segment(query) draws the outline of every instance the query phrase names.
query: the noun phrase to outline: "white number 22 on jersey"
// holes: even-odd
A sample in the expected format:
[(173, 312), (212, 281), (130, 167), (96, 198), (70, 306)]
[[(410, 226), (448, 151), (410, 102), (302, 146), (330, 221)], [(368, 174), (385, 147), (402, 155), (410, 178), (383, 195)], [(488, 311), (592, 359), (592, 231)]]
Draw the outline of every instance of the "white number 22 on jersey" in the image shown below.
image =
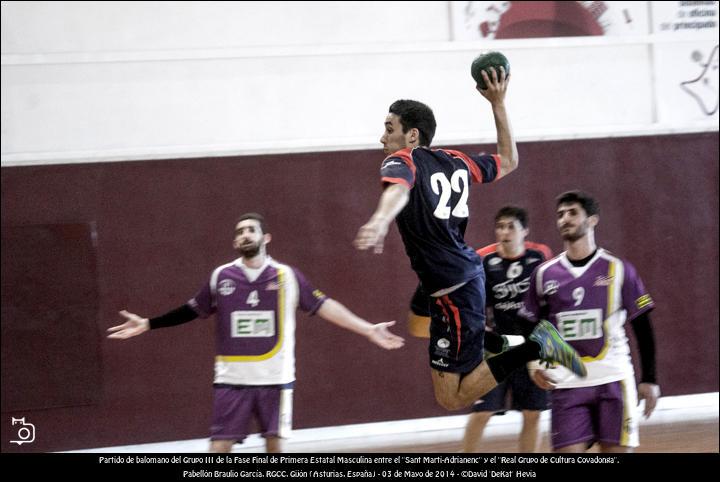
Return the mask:
[[(457, 170), (452, 175), (450, 181), (444, 173), (436, 173), (432, 175), (430, 179), (433, 192), (441, 197), (434, 211), (434, 216), (440, 219), (449, 219), (451, 215), (460, 218), (465, 218), (469, 216), (469, 210), (467, 205), (468, 193), (468, 172), (465, 170)], [(455, 207), (451, 211), (450, 202), (452, 191), (462, 194)]]

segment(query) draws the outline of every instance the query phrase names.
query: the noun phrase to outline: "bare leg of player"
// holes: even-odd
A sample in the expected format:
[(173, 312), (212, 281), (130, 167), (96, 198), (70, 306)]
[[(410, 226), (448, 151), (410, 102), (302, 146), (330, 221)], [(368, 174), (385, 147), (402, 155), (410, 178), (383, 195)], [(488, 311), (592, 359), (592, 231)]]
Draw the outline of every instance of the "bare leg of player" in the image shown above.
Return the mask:
[(523, 453), (532, 453), (538, 451), (539, 421), (541, 412), (536, 410), (522, 410), (523, 420), (523, 424), (519, 440), (519, 450)]
[(480, 452), (480, 441), (484, 432), (484, 430), (493, 412), (475, 412), (470, 414), (463, 441), (463, 452), (468, 453), (473, 453)]
[(486, 362), (483, 362), (461, 379), (460, 374), (431, 369), (434, 389), (436, 399), (441, 406), (448, 410), (458, 410), (469, 406), (476, 400), (498, 385)]
[(266, 453), (282, 453), (284, 450), (284, 439), (277, 437), (266, 437)]
[(235, 442), (235, 440), (212, 440), (210, 446), (210, 453), (230, 453)]

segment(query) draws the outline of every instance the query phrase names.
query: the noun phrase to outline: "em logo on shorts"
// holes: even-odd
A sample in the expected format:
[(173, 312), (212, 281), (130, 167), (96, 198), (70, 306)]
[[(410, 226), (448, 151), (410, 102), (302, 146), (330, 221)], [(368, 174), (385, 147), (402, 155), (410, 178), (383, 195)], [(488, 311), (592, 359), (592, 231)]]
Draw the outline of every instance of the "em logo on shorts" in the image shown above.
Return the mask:
[(450, 346), (450, 342), (448, 339), (442, 338), (437, 341), (437, 346), (440, 348), (446, 349), (447, 348)]

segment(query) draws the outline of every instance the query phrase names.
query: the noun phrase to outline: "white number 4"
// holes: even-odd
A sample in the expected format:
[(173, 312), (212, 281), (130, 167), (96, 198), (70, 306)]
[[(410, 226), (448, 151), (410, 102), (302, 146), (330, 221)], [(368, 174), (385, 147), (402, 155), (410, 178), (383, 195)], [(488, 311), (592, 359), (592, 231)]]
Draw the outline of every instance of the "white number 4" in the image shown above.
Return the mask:
[(258, 292), (257, 290), (253, 290), (249, 295), (246, 301), (246, 304), (255, 307), (259, 304), (260, 300), (259, 299)]
[[(440, 219), (449, 219), (451, 215), (460, 218), (465, 218), (469, 216), (469, 210), (467, 205), (468, 193), (468, 172), (465, 170), (457, 170), (452, 175), (450, 181), (444, 173), (436, 173), (431, 176), (431, 186), (434, 193), (440, 196), (438, 204), (434, 211), (434, 216)], [(460, 193), (461, 195), (455, 207), (451, 211), (450, 202), (452, 192)]]

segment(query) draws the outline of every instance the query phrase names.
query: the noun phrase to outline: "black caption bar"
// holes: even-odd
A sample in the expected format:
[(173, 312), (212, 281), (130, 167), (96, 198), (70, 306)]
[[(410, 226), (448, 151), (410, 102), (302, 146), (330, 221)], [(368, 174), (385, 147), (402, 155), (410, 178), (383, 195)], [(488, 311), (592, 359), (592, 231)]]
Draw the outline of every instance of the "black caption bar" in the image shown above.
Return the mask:
[(140, 477), (144, 480), (206, 481), (211, 480), (286, 480), (339, 479), (364, 480), (375, 479), (432, 480), (519, 480), (524, 481), (555, 480), (559, 477), (620, 477), (640, 473), (644, 477), (686, 477), (716, 468), (720, 454), (554, 454), (482, 454), (476, 455), (454, 454), (300, 454), (2, 454), (3, 466), (11, 465), (27, 475), (57, 477), (67, 475), (76, 480), (96, 480), (100, 477)]

